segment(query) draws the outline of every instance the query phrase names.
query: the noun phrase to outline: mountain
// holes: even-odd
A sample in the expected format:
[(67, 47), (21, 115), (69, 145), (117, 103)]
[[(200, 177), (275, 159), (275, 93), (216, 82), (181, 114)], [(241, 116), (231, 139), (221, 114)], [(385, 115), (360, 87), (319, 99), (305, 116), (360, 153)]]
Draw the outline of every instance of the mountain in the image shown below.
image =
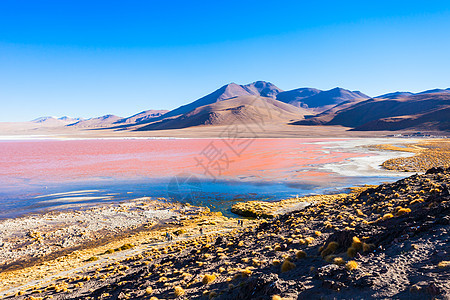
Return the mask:
[(302, 100), (305, 99), (309, 98), (318, 94), (322, 92), (322, 91), (317, 89), (311, 88), (300, 88), (296, 89), (282, 92), (277, 95), (276, 99), (283, 102), (299, 107), (301, 107), (305, 106)]
[(60, 118), (52, 116), (47, 116), (43, 117), (40, 117), (33, 120), (30, 122), (46, 126), (62, 126), (72, 124), (82, 120), (82, 118), (74, 118), (66, 116), (60, 117)]
[(352, 130), (359, 131), (374, 131), (381, 130), (390, 131), (410, 129), (433, 131), (450, 131), (450, 106), (444, 108), (409, 116), (403, 116), (379, 119), (369, 122), (358, 127)]
[(148, 122), (153, 120), (162, 116), (168, 112), (168, 110), (147, 110), (134, 115), (130, 117), (119, 120), (115, 123), (122, 124), (136, 124)]
[(141, 131), (146, 130), (154, 130), (177, 129), (196, 126), (209, 125), (226, 125), (244, 123), (257, 123), (262, 125), (270, 123), (286, 123), (301, 119), (307, 114), (312, 113), (305, 109), (296, 107), (268, 97), (263, 97), (251, 95), (237, 97), (198, 107), (189, 113), (173, 118), (168, 118), (145, 126), (137, 129)]
[(303, 88), (282, 92), (277, 95), (277, 100), (300, 107), (309, 108), (319, 112), (324, 111), (336, 105), (344, 102), (361, 100), (362, 99), (369, 99), (370, 97), (358, 91), (352, 91), (336, 87), (333, 89), (325, 91), (309, 88)]
[(355, 128), (353, 130), (395, 130), (410, 129), (447, 130), (450, 128), (449, 124), (450, 116), (450, 94), (448, 91), (439, 93), (428, 91), (425, 93), (420, 93), (409, 95), (406, 93), (399, 97), (399, 93), (392, 98), (373, 98), (366, 100), (353, 103), (344, 103), (336, 106), (331, 109), (311, 118), (294, 122), (295, 125), (338, 125)]
[(124, 119), (122, 118), (114, 115), (108, 114), (110, 115), (105, 115), (100, 117), (92, 118), (84, 120), (81, 120), (75, 123), (67, 125), (67, 126), (79, 128), (99, 128), (110, 127), (114, 126), (114, 124), (120, 120)]
[(440, 93), (450, 93), (450, 88), (448, 89), (435, 89), (424, 91), (416, 94), (418, 95), (423, 94)]
[(446, 89), (435, 89), (423, 91), (418, 93), (404, 92), (397, 92), (381, 95), (374, 98), (394, 99), (411, 96), (414, 95), (431, 94), (438, 93), (450, 93), (450, 88)]
[(402, 91), (393, 92), (372, 98), (358, 91), (352, 91), (338, 87), (325, 91), (307, 87), (284, 91), (273, 84), (265, 81), (257, 81), (252, 83), (244, 85), (233, 83), (227, 84), (207, 95), (187, 104), (170, 111), (164, 110), (146, 110), (126, 118), (110, 115), (85, 120), (77, 118), (63, 117), (44, 117), (36, 119), (29, 123), (38, 128), (47, 128), (68, 127), (84, 129), (89, 128), (131, 130), (153, 130), (176, 129), (198, 126), (219, 125), (227, 125), (235, 122), (246, 123), (273, 123), (295, 125), (330, 125), (348, 127), (354, 130), (368, 131), (385, 130), (439, 130), (446, 131), (450, 130), (450, 88), (444, 89), (433, 89), (417, 93)]
[(179, 107), (167, 113), (163, 117), (165, 118), (177, 116), (190, 112), (197, 108), (202, 106), (207, 105), (237, 97), (244, 96), (260, 96), (264, 97), (275, 98), (278, 93), (283, 91), (271, 83), (262, 81), (257, 81), (250, 84), (244, 85), (240, 85), (233, 83), (225, 85), (211, 93), (188, 104)]
[(397, 92), (390, 93), (382, 95), (376, 97), (374, 98), (392, 99), (396, 99), (406, 97), (413, 95), (414, 95), (414, 93), (408, 92), (401, 92), (397, 91)]

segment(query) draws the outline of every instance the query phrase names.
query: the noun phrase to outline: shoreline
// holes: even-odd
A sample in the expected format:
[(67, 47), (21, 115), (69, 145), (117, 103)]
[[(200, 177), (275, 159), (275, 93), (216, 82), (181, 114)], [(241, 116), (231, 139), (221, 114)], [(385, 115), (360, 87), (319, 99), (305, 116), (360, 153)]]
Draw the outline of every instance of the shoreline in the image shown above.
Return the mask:
[[(319, 163), (311, 161), (312, 165), (309, 168), (305, 160), (305, 166), (311, 174), (319, 172), (329, 173), (332, 181), (331, 192), (336, 192), (353, 185), (372, 184), (377, 184), (377, 177), (385, 177), (387, 182), (391, 178), (406, 176), (404, 173), (383, 170), (379, 165), (382, 161), (401, 156), (408, 156), (413, 154), (406, 152), (396, 152), (379, 149), (372, 150), (365, 146), (370, 143), (381, 143), (385, 144), (418, 142), (414, 139), (405, 140), (396, 138), (384, 139), (372, 139), (368, 141), (358, 138), (339, 139), (335, 138), (326, 139), (320, 138), (300, 139), (305, 143), (322, 148), (326, 156), (331, 152), (344, 153), (357, 157), (335, 159), (331, 155), (329, 160), (325, 160)], [(163, 178), (142, 177), (144, 173), (138, 170), (139, 174), (134, 178), (122, 177), (100, 178), (97, 184), (91, 184), (90, 180), (81, 181), (65, 175), (71, 172), (59, 172), (61, 177), (53, 178), (49, 177), (46, 182), (31, 188), (26, 192), (32, 196), (23, 196), (31, 204), (23, 208), (25, 214), (49, 210), (58, 209), (60, 199), (49, 197), (48, 204), (42, 203), (45, 207), (27, 207), (36, 202), (31, 194), (36, 193), (45, 197), (44, 185), (48, 184), (51, 188), (48, 193), (57, 192), (72, 192), (78, 189), (92, 189), (103, 190), (93, 193), (85, 194), (86, 198), (94, 196), (101, 200), (95, 200), (85, 201), (79, 197), (69, 201), (76, 201), (86, 203), (101, 203), (111, 198), (111, 202), (124, 201), (141, 196), (166, 197), (167, 186), (174, 177), (168, 174)], [(302, 173), (292, 164), (282, 172), (270, 173), (272, 177), (265, 178), (260, 176), (265, 174), (261, 172), (253, 177), (247, 175), (243, 178), (230, 175), (217, 182), (229, 182), (233, 185), (237, 183), (241, 184), (245, 191), (266, 193), (261, 188), (246, 188), (245, 185), (259, 187), (261, 183), (273, 186), (281, 194), (276, 198), (281, 199), (299, 193), (294, 190), (296, 184), (308, 185), (306, 194), (322, 193), (325, 188), (316, 175), (308, 177), (307, 173)], [(124, 189), (127, 185), (145, 184), (149, 186), (157, 185), (157, 189), (147, 192), (143, 190), (129, 190), (138, 193), (133, 197), (125, 194)], [(197, 170), (192, 169), (193, 175), (201, 181), (202, 185), (206, 186), (210, 183), (207, 178), (202, 178), (201, 169)], [(7, 190), (3, 189), (8, 201), (14, 200), (14, 194), (13, 189)], [(21, 183), (16, 180), (10, 185), (20, 187)], [(6, 207), (5, 213), (14, 213)], [(119, 174), (123, 169), (114, 170)], [(357, 181), (350, 183), (353, 177)], [(217, 186), (219, 193), (222, 186)], [(5, 215), (4, 219), (11, 218)], [(72, 182), (76, 187), (72, 188)], [(57, 185), (59, 179), (61, 184)], [(235, 164), (230, 167), (239, 165)]]
[[(40, 215), (33, 215), (0, 221), (0, 232), (7, 232), (11, 235), (0, 241), (0, 261), (7, 261), (11, 249), (18, 249), (19, 253), (14, 257), (24, 258), (23, 254), (38, 253), (37, 257), (26, 259), (19, 265), (9, 264), (9, 269), (4, 265), (0, 272), (0, 296), (9, 297), (26, 289), (32, 294), (44, 293), (38, 288), (53, 282), (71, 278), (68, 274), (88, 273), (94, 268), (117, 263), (122, 264), (130, 257), (138, 257), (154, 248), (167, 249), (168, 245), (178, 245), (178, 243), (198, 243), (198, 239), (216, 239), (222, 236), (228, 236), (252, 231), (266, 223), (293, 215), (303, 211), (308, 211), (316, 217), (321, 217), (316, 213), (323, 207), (353, 200), (344, 200), (362, 196), (364, 190), (380, 190), (380, 187), (370, 186), (355, 188), (350, 193), (334, 195), (321, 195), (289, 199), (273, 202), (250, 201), (238, 204), (235, 212), (252, 217), (269, 217), (275, 220), (253, 219), (246, 220), (243, 227), (238, 225), (235, 218), (227, 218), (206, 208), (189, 206), (174, 202), (167, 202), (146, 198), (140, 198), (124, 203), (115, 203), (92, 207), (82, 211), (58, 212), (53, 211)], [(67, 243), (61, 251), (54, 251), (56, 242), (64, 244), (64, 237), (55, 233), (66, 230)], [(59, 221), (58, 226), (48, 227), (39, 231), (39, 224), (44, 225), (49, 222), (35, 223), (39, 219), (43, 221)], [(358, 223), (348, 221), (341, 223), (347, 227), (330, 227), (334, 229), (349, 230)], [(98, 227), (90, 228), (84, 234), (78, 218), (84, 218), (86, 227), (95, 223)], [(173, 242), (165, 241), (165, 232), (171, 232), (175, 238)], [(106, 216), (112, 217), (122, 213), (129, 224), (125, 225), (124, 219), (104, 218)], [(324, 241), (317, 233), (308, 229), (309, 234), (317, 240)], [(16, 226), (16, 232), (4, 224), (10, 222)], [(363, 220), (366, 213), (362, 211), (362, 215), (353, 220)], [(42, 248), (49, 250), (43, 255), (38, 254)], [(203, 227), (205, 231), (203, 235), (199, 233), (199, 226)], [(121, 225), (123, 228), (114, 229), (114, 225)], [(72, 223), (68, 222), (64, 223), (64, 219), (70, 219)], [(177, 231), (181, 232), (179, 236), (174, 236)], [(145, 211), (150, 212), (150, 216), (145, 215)], [(404, 195), (409, 197), (409, 191)], [(133, 216), (136, 222), (131, 222)], [(30, 227), (23, 226), (23, 222)], [(310, 245), (317, 245), (315, 241)], [(85, 240), (83, 236), (90, 237)], [(320, 233), (324, 229), (320, 227)], [(10, 262), (13, 257), (9, 256)]]
[[(286, 211), (268, 219), (245, 220), (243, 226), (238, 226), (235, 219), (229, 219), (207, 211), (187, 227), (193, 232), (183, 233), (172, 241), (164, 241), (165, 228), (155, 233), (141, 233), (90, 252), (77, 252), (71, 257), (65, 258), (66, 268), (61, 274), (47, 265), (43, 272), (37, 265), (26, 270), (0, 273), (0, 280), (6, 288), (7, 281), (17, 283), (22, 279), (27, 284), (3, 290), (0, 294), (9, 299), (31, 299), (52, 297), (58, 299), (147, 299), (155, 295), (158, 299), (179, 298), (180, 292), (189, 298), (240, 299), (267, 299), (277, 294), (284, 299), (294, 299), (298, 297), (347, 298), (357, 295), (365, 298), (444, 299), (450, 295), (450, 284), (448, 280), (450, 269), (448, 242), (450, 232), (446, 230), (448, 223), (450, 194), (448, 188), (450, 169), (431, 169), (425, 174), (411, 176), (393, 183), (355, 189), (352, 193), (317, 197), (309, 206)], [(98, 254), (113, 246), (122, 247), (134, 240), (141, 243), (104, 256)], [(53, 269), (53, 277), (44, 276), (36, 281), (30, 281), (30, 276), (42, 272), (48, 273)], [(203, 235), (198, 232), (198, 224), (207, 229)], [(97, 253), (99, 260), (87, 262), (92, 255)], [(305, 198), (293, 199), (292, 203), (306, 202)], [(426, 223), (430, 217), (436, 222)], [(174, 224), (173, 230), (182, 229)]]

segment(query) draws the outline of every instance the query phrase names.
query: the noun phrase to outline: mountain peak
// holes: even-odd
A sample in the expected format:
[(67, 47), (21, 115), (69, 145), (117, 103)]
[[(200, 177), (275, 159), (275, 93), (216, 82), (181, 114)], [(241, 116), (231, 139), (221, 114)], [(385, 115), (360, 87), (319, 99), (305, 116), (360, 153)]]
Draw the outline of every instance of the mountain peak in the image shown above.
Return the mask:
[(348, 101), (353, 101), (359, 99), (366, 99), (370, 98), (370, 97), (358, 91), (352, 91), (338, 87), (325, 91), (322, 91), (317, 89), (309, 88), (301, 88), (283, 92), (277, 95), (277, 100), (297, 106), (307, 108), (313, 108), (322, 107), (322, 111), (323, 110), (330, 107), (330, 106), (339, 104)]

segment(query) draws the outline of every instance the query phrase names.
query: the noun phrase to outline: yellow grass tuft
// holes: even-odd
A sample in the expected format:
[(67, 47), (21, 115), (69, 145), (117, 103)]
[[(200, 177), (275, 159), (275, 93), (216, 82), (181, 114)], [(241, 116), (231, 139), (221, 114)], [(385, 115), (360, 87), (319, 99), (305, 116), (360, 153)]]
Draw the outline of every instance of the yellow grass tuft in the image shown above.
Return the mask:
[(307, 255), (305, 251), (301, 250), (299, 250), (298, 252), (297, 250), (296, 257), (299, 259), (308, 257), (307, 256)]
[(392, 213), (388, 213), (384, 215), (383, 214), (382, 220), (386, 220), (392, 218), (393, 218), (393, 214)]
[(307, 237), (303, 240), (305, 240), (306, 244), (308, 244), (308, 245), (312, 243), (314, 240), (314, 238), (312, 237)]
[(441, 268), (441, 269), (450, 267), (450, 261), (442, 261), (438, 263), (438, 267)]
[(362, 249), (363, 245), (359, 238), (355, 236), (354, 235), (351, 247), (357, 250), (358, 250)]
[(288, 259), (285, 259), (281, 267), (281, 272), (286, 272), (291, 270), (295, 268), (297, 266)]
[(396, 212), (396, 216), (400, 216), (411, 212), (411, 209), (409, 208), (401, 208)]
[(335, 257), (333, 261), (334, 264), (339, 265), (343, 265), (345, 264), (345, 260), (343, 258), (339, 257)]
[(347, 270), (351, 271), (358, 268), (358, 264), (357, 262), (352, 260), (353, 261), (349, 261), (345, 266)]
[(209, 299), (211, 299), (217, 296), (217, 292), (213, 291), (212, 290), (209, 294)]
[(245, 268), (247, 269), (243, 269), (241, 272), (241, 274), (243, 277), (247, 277), (251, 275), (252, 274), (252, 270), (248, 269), (250, 268)]
[(351, 258), (355, 257), (357, 252), (357, 250), (355, 248), (351, 247), (349, 248), (348, 248), (347, 252), (347, 256)]
[(282, 298), (278, 295), (273, 295), (272, 298), (272, 300), (282, 300)]
[(213, 274), (208, 274), (204, 275), (204, 276), (202, 280), (202, 283), (206, 285), (207, 284), (208, 284), (212, 282), (216, 279), (216, 276)]
[(174, 295), (177, 297), (179, 297), (185, 294), (185, 290), (180, 286), (176, 286), (174, 289)]
[(275, 259), (272, 261), (272, 265), (276, 266), (277, 265), (281, 264), (281, 261), (279, 259)]
[(145, 292), (147, 293), (145, 294), (149, 294), (147, 295), (152, 294), (153, 290), (152, 287), (147, 287)]
[(337, 242), (332, 241), (332, 242), (329, 243), (325, 249), (321, 252), (321, 256), (324, 257), (335, 252), (339, 245)]

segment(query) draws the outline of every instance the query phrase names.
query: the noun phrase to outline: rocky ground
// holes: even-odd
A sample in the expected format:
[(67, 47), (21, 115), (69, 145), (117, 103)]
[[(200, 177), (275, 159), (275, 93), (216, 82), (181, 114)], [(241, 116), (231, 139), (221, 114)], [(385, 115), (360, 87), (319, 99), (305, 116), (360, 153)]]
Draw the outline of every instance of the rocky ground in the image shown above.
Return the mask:
[(31, 215), (13, 219), (0, 220), (0, 232), (2, 239), (0, 243), (0, 271), (8, 269), (17, 265), (44, 258), (50, 254), (68, 250), (72, 251), (91, 241), (98, 241), (105, 238), (116, 236), (139, 227), (149, 227), (163, 220), (175, 219), (187, 214), (189, 209), (193, 214), (198, 210), (193, 207), (184, 208), (179, 205), (146, 198), (141, 198), (126, 203), (99, 205), (94, 207), (72, 211), (66, 211), (50, 212), (43, 215), (39, 214)]
[[(214, 230), (201, 235), (191, 235), (167, 243), (155, 244), (102, 263), (92, 262), (75, 273), (19, 290), (5, 298), (30, 299), (189, 299), (368, 299), (374, 298), (425, 299), (448, 299), (450, 295), (450, 246), (449, 242), (450, 206), (450, 169), (434, 168), (421, 175), (415, 175), (390, 184), (358, 190), (353, 193), (315, 198), (311, 205), (297, 211), (274, 215), (265, 220), (245, 221), (243, 227), (229, 227), (227, 231)], [(246, 207), (252, 211), (257, 211), (250, 202)]]

